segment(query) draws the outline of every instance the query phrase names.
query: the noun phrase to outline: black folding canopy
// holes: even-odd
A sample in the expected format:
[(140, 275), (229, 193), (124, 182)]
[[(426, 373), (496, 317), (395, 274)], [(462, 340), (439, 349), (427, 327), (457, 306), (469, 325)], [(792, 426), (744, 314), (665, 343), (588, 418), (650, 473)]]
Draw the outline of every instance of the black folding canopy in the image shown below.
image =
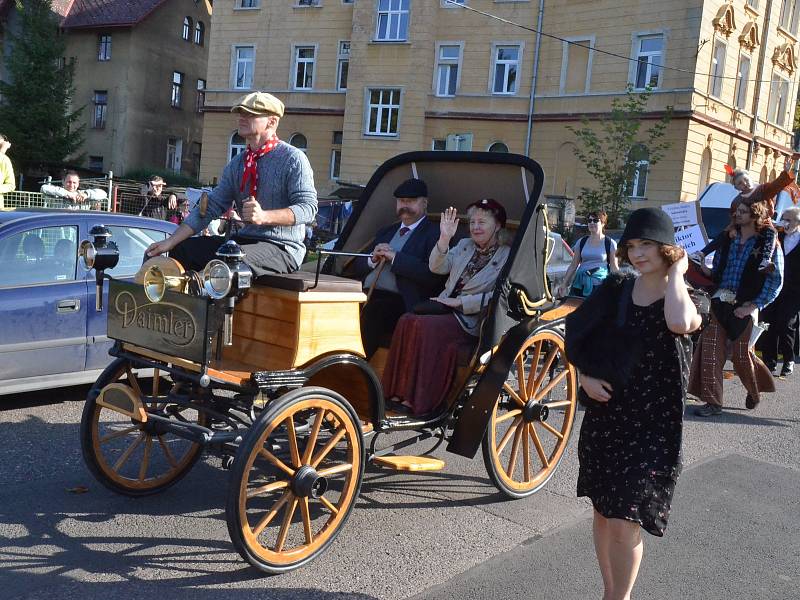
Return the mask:
[[(428, 188), (428, 213), (434, 219), (449, 206), (457, 208), (460, 216), (465, 216), (467, 205), (483, 198), (494, 198), (503, 204), (507, 212), (509, 229), (516, 229), (509, 258), (497, 281), (487, 317), (483, 326), (479, 351), (483, 352), (497, 345), (507, 331), (526, 316), (520, 308), (520, 290), (528, 301), (534, 304), (549, 300), (545, 278), (545, 250), (547, 242), (546, 213), (539, 204), (544, 181), (544, 174), (539, 164), (527, 157), (515, 154), (480, 152), (429, 152), (405, 153), (392, 158), (379, 167), (372, 176), (336, 245), (335, 250), (349, 252), (361, 252), (369, 245), (377, 230), (397, 220), (393, 191), (403, 180), (414, 177), (424, 180)], [(326, 271), (347, 276), (347, 259), (339, 257), (326, 264)]]

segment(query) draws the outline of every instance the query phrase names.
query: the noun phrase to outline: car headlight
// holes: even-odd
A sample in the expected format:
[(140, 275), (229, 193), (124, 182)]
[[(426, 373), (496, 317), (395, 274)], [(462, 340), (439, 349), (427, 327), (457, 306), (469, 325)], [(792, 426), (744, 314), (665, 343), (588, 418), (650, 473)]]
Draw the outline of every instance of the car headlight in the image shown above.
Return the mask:
[(206, 266), (203, 273), (203, 285), (205, 290), (210, 297), (214, 299), (219, 299), (223, 298), (230, 292), (232, 284), (232, 273), (230, 268), (223, 261), (215, 259), (209, 262)]
[(79, 248), (79, 256), (83, 261), (86, 269), (92, 269), (94, 265), (96, 255), (96, 251), (94, 245), (89, 241), (87, 240), (82, 242)]

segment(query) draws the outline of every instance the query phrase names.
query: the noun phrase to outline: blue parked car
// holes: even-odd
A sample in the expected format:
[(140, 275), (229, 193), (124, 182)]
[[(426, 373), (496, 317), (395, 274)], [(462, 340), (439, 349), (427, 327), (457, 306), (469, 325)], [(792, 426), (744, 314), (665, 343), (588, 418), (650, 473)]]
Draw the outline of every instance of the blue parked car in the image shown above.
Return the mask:
[(81, 241), (90, 240), (89, 231), (94, 225), (103, 224), (109, 228), (121, 254), (113, 275), (132, 279), (142, 262), (144, 251), (152, 242), (162, 240), (176, 229), (176, 224), (143, 217), (103, 212), (37, 209), (18, 209), (11, 211), (0, 211), (0, 365), (0, 395), (93, 382), (111, 360), (108, 351), (112, 343), (106, 336), (106, 309), (98, 313), (95, 309), (95, 274), (86, 270), (77, 257)]

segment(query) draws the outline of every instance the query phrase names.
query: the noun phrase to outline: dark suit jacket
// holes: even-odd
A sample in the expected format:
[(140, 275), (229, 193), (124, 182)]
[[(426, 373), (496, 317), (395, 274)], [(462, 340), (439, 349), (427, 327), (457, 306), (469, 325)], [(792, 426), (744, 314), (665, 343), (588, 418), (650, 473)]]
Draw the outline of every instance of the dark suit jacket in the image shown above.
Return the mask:
[[(396, 279), (398, 289), (408, 311), (412, 310), (413, 306), (422, 300), (435, 296), (443, 289), (445, 278), (431, 272), (428, 265), (430, 254), (439, 237), (439, 226), (426, 218), (413, 230), (401, 251), (397, 253), (390, 267)], [(377, 244), (389, 243), (402, 224), (398, 222), (378, 231), (372, 243), (364, 252), (371, 252)], [(359, 258), (355, 263), (356, 274), (363, 278), (371, 271), (366, 258)]]
[[(781, 292), (775, 302), (775, 310), (780, 313), (779, 317), (789, 319), (800, 310), (800, 243), (790, 252), (784, 258), (784, 274)], [(785, 236), (784, 232), (780, 231), (778, 235), (779, 242), (783, 245)]]

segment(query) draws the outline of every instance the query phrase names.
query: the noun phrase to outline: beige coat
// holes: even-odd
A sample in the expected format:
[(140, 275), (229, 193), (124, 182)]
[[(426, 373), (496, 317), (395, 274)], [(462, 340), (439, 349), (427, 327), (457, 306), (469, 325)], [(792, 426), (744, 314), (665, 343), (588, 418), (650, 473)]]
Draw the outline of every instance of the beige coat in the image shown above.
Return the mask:
[[(462, 303), (462, 310), (456, 313), (463, 328), (472, 335), (478, 335), (478, 328), (483, 307), (489, 302), (497, 278), (510, 253), (510, 247), (501, 245), (495, 253), (491, 261), (465, 284), (458, 296)], [(439, 295), (440, 299), (449, 297), (474, 253), (476, 247), (471, 238), (466, 238), (459, 241), (457, 245), (445, 253), (441, 253), (435, 244), (429, 259), (429, 268), (434, 273), (442, 275), (449, 274), (444, 290)]]

